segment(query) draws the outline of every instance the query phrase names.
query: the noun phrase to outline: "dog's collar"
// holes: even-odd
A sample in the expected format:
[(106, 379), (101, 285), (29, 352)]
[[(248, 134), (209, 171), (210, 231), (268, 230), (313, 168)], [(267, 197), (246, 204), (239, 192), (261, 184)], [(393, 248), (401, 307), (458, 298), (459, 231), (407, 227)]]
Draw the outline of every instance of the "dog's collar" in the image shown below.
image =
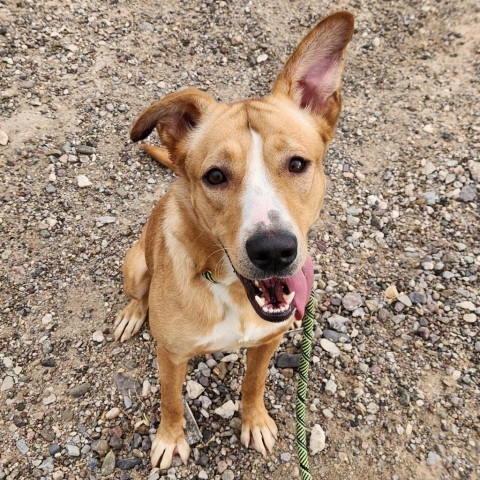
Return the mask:
[(218, 283), (214, 278), (212, 274), (209, 270), (205, 270), (207, 271), (202, 272), (202, 276), (210, 282), (216, 284)]

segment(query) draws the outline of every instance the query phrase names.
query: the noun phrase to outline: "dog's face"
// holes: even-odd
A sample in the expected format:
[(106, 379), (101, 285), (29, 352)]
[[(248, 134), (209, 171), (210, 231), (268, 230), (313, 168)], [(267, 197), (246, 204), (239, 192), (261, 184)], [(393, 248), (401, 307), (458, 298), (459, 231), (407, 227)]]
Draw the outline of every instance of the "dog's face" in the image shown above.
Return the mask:
[(247, 100), (227, 105), (218, 103), (210, 96), (195, 89), (189, 89), (168, 95), (143, 113), (132, 128), (132, 139), (136, 141), (145, 137), (156, 126), (177, 171), (187, 183), (195, 212), (203, 227), (207, 229), (223, 249), (245, 287), (254, 308), (261, 317), (270, 321), (282, 321), (300, 309), (299, 297), (304, 295), (301, 270), (308, 260), (306, 236), (321, 208), (325, 190), (325, 179), (322, 162), (340, 110), (340, 84), (345, 49), (353, 33), (353, 17), (348, 12), (340, 12), (319, 23), (301, 43), (279, 76), (270, 95), (261, 99)]

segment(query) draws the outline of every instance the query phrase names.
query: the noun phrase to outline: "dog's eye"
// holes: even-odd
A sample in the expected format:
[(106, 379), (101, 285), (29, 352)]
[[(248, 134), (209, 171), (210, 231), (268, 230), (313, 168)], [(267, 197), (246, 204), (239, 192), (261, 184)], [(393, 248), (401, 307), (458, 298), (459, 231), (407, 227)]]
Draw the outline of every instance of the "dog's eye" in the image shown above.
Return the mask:
[(220, 170), (216, 168), (213, 168), (206, 173), (203, 178), (209, 184), (214, 186), (219, 185), (227, 181), (227, 179), (224, 173)]
[(304, 171), (308, 163), (306, 160), (300, 157), (294, 157), (290, 159), (289, 166), (289, 171), (293, 173), (300, 173)]

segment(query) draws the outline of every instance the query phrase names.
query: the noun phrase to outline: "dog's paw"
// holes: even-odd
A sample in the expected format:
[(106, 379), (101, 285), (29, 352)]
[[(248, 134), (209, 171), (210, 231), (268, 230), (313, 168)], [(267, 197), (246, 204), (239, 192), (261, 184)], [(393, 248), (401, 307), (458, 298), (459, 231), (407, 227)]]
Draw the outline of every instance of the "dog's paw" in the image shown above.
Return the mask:
[(148, 308), (146, 300), (132, 300), (117, 316), (114, 327), (114, 335), (116, 340), (123, 342), (129, 339), (139, 331), (145, 320)]
[(264, 406), (263, 408), (257, 408), (250, 411), (244, 411), (242, 422), (241, 443), (247, 447), (252, 446), (253, 448), (264, 456), (266, 456), (267, 452), (271, 452), (277, 438), (278, 430), (274, 421), (268, 414)]
[(182, 429), (180, 434), (176, 435), (176, 436), (169, 433), (162, 432), (160, 427), (152, 444), (151, 455), (151, 463), (153, 468), (159, 466), (160, 470), (167, 469), (171, 466), (174, 456), (178, 454), (181, 458), (184, 464), (187, 464), (190, 453), (190, 448), (186, 440)]

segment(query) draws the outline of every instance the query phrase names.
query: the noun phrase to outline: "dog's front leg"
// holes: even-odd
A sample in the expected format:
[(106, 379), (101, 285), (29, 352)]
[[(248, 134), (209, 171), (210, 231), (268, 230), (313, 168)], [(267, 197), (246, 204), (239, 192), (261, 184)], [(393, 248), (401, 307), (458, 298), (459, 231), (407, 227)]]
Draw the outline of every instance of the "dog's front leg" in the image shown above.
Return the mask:
[(247, 349), (247, 370), (244, 382), (242, 388), (242, 427), (241, 440), (243, 444), (248, 447), (250, 445), (265, 456), (267, 449), (270, 453), (276, 440), (278, 430), (274, 421), (269, 415), (265, 407), (264, 400), (265, 383), (270, 359), (280, 342), (282, 336), (280, 335), (267, 344), (252, 348)]
[(170, 467), (174, 456), (178, 453), (184, 463), (187, 463), (190, 452), (190, 448), (185, 440), (184, 431), (185, 426), (184, 411), (182, 396), (182, 388), (186, 373), (187, 367), (187, 360), (176, 361), (170, 352), (165, 351), (161, 348), (157, 348), (157, 357), (161, 387), (161, 422), (152, 445), (151, 456), (151, 461), (153, 468), (159, 465), (160, 469), (165, 469)]

